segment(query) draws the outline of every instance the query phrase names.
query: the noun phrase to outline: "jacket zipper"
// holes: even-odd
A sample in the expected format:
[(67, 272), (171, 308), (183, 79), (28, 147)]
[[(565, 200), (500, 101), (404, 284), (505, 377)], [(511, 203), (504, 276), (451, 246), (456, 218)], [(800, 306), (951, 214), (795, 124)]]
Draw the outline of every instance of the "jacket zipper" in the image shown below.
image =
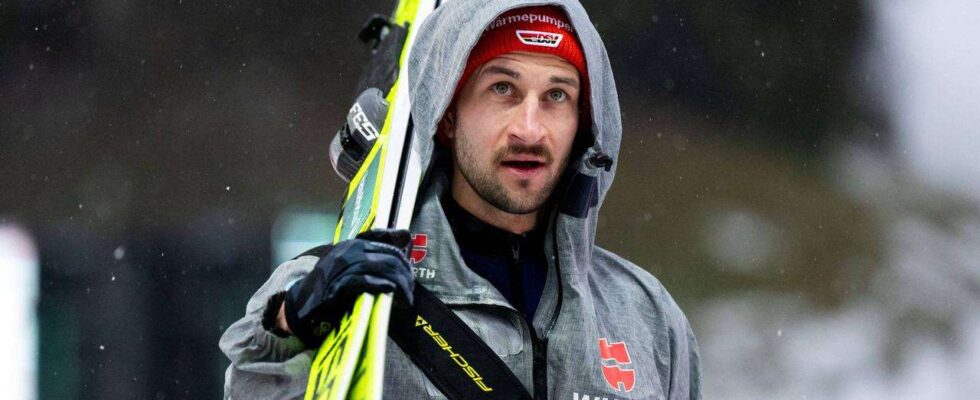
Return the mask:
[(520, 267), (520, 259), (521, 251), (520, 238), (511, 238), (511, 261), (507, 271), (512, 286), (511, 291), (515, 303), (514, 305), (520, 315), (524, 318), (525, 303), (523, 277), (523, 272)]
[[(544, 337), (539, 337), (532, 325), (529, 329), (531, 333), (533, 352), (533, 382), (534, 391), (533, 395), (535, 399), (543, 400), (548, 398), (548, 386), (547, 353), (548, 339), (557, 322), (561, 309), (563, 293), (563, 289), (560, 271), (560, 260), (558, 250), (557, 237), (553, 232), (552, 237), (552, 257), (554, 261), (557, 293), (556, 303), (554, 311), (549, 322), (544, 331)], [(555, 226), (557, 223), (557, 212), (553, 219)]]

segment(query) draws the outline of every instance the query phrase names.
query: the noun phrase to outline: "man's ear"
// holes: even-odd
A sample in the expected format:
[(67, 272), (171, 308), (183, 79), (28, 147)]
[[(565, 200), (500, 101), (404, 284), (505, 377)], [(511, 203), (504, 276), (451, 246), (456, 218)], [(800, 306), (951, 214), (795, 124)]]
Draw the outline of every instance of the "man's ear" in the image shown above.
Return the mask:
[(445, 113), (443, 117), (440, 121), (440, 132), (448, 138), (452, 138), (455, 136), (456, 124), (456, 118), (455, 111), (451, 106)]
[(443, 117), (438, 123), (435, 138), (435, 142), (447, 148), (453, 148), (452, 144), (456, 133), (456, 117), (455, 110), (451, 105), (445, 113)]

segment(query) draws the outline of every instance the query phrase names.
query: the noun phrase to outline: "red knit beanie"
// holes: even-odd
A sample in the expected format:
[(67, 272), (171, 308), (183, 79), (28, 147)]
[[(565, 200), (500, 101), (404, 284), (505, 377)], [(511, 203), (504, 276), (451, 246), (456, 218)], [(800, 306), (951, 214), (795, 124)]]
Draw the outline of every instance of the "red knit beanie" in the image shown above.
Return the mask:
[(510, 10), (499, 16), (488, 25), (477, 44), (472, 50), (461, 78), (457, 84), (456, 95), (476, 69), (494, 58), (504, 54), (521, 51), (557, 55), (572, 64), (580, 74), (582, 109), (588, 110), (588, 75), (583, 51), (571, 25), (563, 11), (555, 6), (534, 6)]

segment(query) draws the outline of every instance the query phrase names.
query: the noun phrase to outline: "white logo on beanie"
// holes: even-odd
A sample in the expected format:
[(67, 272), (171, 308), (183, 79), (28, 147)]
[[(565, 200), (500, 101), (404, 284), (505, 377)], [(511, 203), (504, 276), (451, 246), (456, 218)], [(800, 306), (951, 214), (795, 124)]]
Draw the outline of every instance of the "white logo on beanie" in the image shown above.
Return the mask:
[(516, 35), (521, 42), (527, 45), (555, 48), (560, 44), (563, 38), (562, 34), (547, 32), (527, 30), (516, 30)]
[(560, 19), (546, 15), (538, 14), (520, 14), (518, 15), (513, 15), (500, 17), (490, 23), (484, 31), (490, 31), (509, 24), (522, 22), (525, 23), (530, 23), (543, 22), (553, 25), (559, 29), (574, 33), (574, 29), (571, 25)]

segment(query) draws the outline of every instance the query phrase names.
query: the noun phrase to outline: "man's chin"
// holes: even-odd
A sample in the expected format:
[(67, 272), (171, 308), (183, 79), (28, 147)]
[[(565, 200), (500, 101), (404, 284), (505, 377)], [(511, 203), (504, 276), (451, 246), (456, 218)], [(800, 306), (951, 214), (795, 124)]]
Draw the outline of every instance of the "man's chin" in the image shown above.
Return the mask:
[[(495, 208), (508, 214), (521, 215), (531, 214), (537, 211), (544, 205), (552, 189), (544, 179), (514, 179), (504, 176), (497, 176), (492, 179), (470, 179), (468, 174), (462, 173), (463, 177), (476, 194), (485, 202)], [(481, 174), (473, 174), (475, 178), (480, 178)]]
[(511, 204), (505, 204), (495, 205), (495, 207), (504, 212), (509, 214), (518, 215), (526, 215), (534, 213), (539, 210), (540, 206), (538, 205), (528, 205), (509, 203)]
[(544, 204), (547, 197), (542, 195), (540, 191), (530, 193), (525, 190), (520, 191), (512, 191), (506, 195), (506, 199), (501, 199), (500, 204), (494, 204), (494, 206), (501, 210), (511, 214), (524, 215), (533, 213), (539, 210)]

